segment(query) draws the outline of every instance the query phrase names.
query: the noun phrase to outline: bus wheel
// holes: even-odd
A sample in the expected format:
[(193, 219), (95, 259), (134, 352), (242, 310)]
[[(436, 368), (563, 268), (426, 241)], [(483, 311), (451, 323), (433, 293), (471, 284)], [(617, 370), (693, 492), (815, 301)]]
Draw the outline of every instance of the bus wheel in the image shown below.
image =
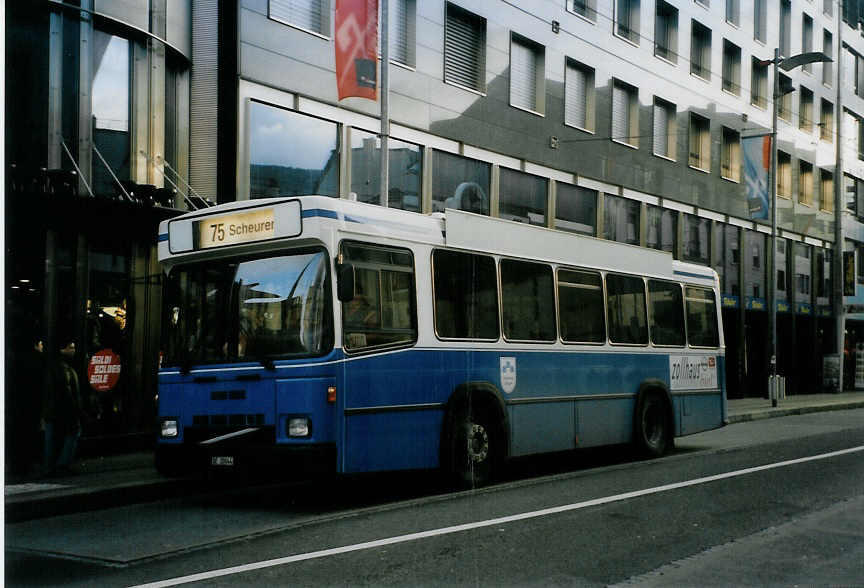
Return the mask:
[(672, 432), (665, 400), (659, 394), (645, 394), (637, 404), (637, 410), (635, 428), (635, 447), (642, 456), (652, 458), (659, 457), (666, 453), (670, 446)]
[(469, 411), (465, 405), (456, 411), (452, 431), (451, 447), (452, 453), (452, 471), (457, 485), (462, 488), (474, 488), (483, 486), (489, 483), (493, 477), (500, 450), (501, 441), (493, 421), (485, 411), (475, 410)]

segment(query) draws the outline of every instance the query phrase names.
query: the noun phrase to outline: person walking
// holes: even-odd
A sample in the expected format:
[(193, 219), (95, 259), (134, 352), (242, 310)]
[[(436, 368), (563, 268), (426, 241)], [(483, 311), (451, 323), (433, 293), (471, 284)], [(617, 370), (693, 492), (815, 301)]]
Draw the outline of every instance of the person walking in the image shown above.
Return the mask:
[(32, 465), (39, 462), (41, 439), (40, 423), (41, 407), (44, 396), (45, 364), (42, 337), (38, 336), (31, 340), (32, 345), (20, 359), (16, 368), (17, 376), (14, 380), (17, 386), (7, 398), (14, 400), (9, 408), (14, 417), (13, 426), (9, 429), (12, 434), (11, 439), (14, 450), (13, 473), (20, 475), (26, 474)]
[(44, 433), (44, 458), (43, 463), (45, 475), (59, 475), (72, 473), (71, 464), (81, 432), (81, 417), (82, 411), (78, 376), (73, 366), (76, 350), (75, 341), (68, 340), (63, 343), (58, 355), (50, 364), (45, 396), (42, 409), (42, 426)]

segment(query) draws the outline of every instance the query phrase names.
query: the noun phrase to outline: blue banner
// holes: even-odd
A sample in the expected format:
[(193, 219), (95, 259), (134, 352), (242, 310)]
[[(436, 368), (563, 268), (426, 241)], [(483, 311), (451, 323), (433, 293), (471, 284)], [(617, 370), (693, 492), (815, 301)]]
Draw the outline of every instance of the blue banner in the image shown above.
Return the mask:
[(745, 185), (750, 218), (754, 220), (768, 220), (770, 210), (769, 174), (771, 150), (771, 136), (759, 136), (757, 137), (742, 138), (741, 143), (743, 157)]

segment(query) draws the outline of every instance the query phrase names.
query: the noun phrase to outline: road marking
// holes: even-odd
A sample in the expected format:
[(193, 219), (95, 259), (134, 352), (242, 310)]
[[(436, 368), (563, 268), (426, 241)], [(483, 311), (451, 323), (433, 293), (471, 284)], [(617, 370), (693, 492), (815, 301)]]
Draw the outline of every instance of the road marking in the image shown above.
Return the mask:
[(131, 588), (163, 588), (294, 563), (424, 539), (520, 521), (587, 508), (713, 482), (813, 461), (822, 460), (863, 451), (864, 445), (851, 448), (802, 458), (773, 463), (694, 479), (580, 502), (502, 517), (392, 537), (350, 545), (289, 556), (205, 572), (139, 585)]

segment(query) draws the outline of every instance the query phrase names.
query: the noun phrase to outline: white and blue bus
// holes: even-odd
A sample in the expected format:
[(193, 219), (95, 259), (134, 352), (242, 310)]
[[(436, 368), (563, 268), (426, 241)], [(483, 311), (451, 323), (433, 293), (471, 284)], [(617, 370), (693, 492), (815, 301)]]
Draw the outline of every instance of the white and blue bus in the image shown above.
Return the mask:
[(158, 250), (165, 271), (163, 341), (159, 372), (157, 466), (165, 474), (178, 474), (203, 465), (265, 467), (272, 464), (301, 477), (316, 469), (342, 473), (441, 467), (463, 485), (487, 483), (509, 457), (612, 444), (632, 443), (646, 456), (660, 456), (671, 448), (675, 437), (721, 427), (725, 419), (724, 353), (716, 273), (710, 268), (676, 261), (667, 253), (454, 210), (425, 215), (328, 197), (306, 196), (229, 203), (161, 223)]

